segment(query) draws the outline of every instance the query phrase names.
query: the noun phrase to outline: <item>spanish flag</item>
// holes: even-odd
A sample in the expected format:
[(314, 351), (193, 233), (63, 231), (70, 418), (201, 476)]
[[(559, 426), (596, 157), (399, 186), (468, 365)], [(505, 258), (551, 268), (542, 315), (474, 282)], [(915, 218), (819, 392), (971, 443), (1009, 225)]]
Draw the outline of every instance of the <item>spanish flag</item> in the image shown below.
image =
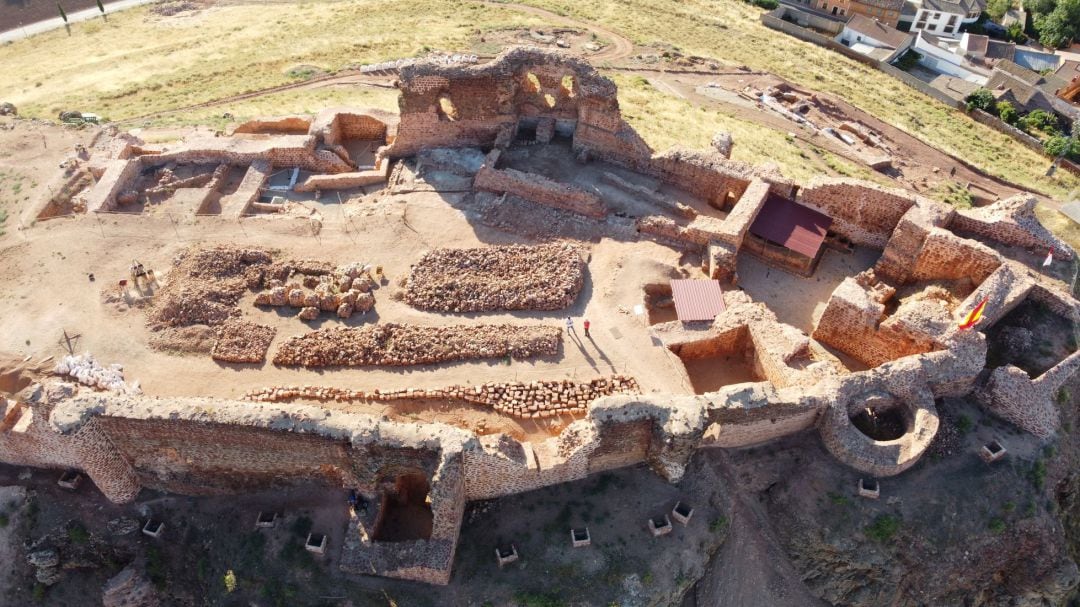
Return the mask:
[(981, 319), (989, 297), (986, 297), (981, 301), (977, 305), (967, 316), (964, 321), (959, 325), (959, 329), (964, 330), (973, 328)]

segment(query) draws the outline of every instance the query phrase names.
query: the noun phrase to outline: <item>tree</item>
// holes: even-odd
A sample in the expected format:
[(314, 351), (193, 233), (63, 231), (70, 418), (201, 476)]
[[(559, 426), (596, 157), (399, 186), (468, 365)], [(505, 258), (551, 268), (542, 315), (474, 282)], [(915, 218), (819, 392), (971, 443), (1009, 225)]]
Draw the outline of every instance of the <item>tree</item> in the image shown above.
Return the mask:
[(1052, 136), (1060, 134), (1058, 127), (1058, 117), (1052, 113), (1042, 110), (1034, 110), (1022, 118), (1020, 122), (1025, 130), (1033, 134), (1040, 132)]
[(1061, 135), (1048, 138), (1044, 144), (1044, 150), (1046, 154), (1055, 158), (1062, 155), (1071, 160), (1076, 161), (1080, 161), (1080, 141)]
[(990, 113), (994, 113), (995, 101), (992, 94), (989, 90), (981, 87), (965, 98), (966, 106), (968, 111), (979, 109)]
[(1039, 41), (1048, 47), (1059, 48), (1066, 46), (1074, 39), (1080, 36), (1080, 0), (1059, 0), (1053, 10), (1048, 14), (1041, 15), (1036, 18), (1034, 24), (1039, 36)]
[(1018, 44), (1022, 44), (1026, 42), (1028, 38), (1024, 32), (1023, 25), (1018, 22), (1013, 22), (1006, 28), (1006, 34), (1008, 39)]
[(1053, 11), (1056, 5), (1056, 0), (1024, 0), (1023, 4), (1026, 10), (1034, 15), (1043, 15), (1048, 14)]
[(1012, 0), (988, 0), (985, 12), (989, 17), (995, 21), (1000, 21), (1005, 14), (1012, 6)]
[(1006, 123), (1011, 125), (1015, 124), (1018, 118), (1018, 113), (1013, 104), (1007, 101), (1002, 101), (997, 103), (997, 108), (998, 116)]

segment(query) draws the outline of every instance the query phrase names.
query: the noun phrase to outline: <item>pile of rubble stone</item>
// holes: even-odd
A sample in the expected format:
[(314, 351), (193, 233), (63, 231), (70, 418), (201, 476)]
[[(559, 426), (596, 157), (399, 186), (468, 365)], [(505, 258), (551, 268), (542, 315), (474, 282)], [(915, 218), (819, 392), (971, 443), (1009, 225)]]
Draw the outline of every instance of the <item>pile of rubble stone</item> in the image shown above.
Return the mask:
[(360, 328), (327, 328), (290, 338), (277, 351), (273, 362), (279, 365), (313, 367), (374, 365), (405, 366), (510, 356), (521, 359), (557, 353), (562, 337), (560, 327), (497, 325), (452, 326), (432, 327), (392, 324), (382, 324)]
[(211, 354), (212, 358), (219, 361), (238, 363), (263, 363), (270, 345), (276, 334), (275, 328), (237, 319), (229, 319), (221, 328)]
[(539, 246), (502, 246), (467, 249), (438, 249), (428, 253), (412, 268), (406, 286), (405, 301), (416, 308), (449, 312), (475, 312), (501, 310), (554, 310), (566, 308), (574, 302), (583, 287), (585, 265), (580, 252), (570, 245), (551, 244)]
[(376, 281), (371, 277), (369, 267), (361, 264), (350, 264), (332, 270), (313, 262), (287, 262), (283, 264), (276, 264), (267, 275), (264, 286), (267, 290), (256, 294), (255, 305), (300, 308), (299, 317), (303, 320), (314, 320), (323, 311), (336, 313), (339, 318), (349, 318), (355, 313), (365, 313), (371, 310), (375, 302), (372, 292), (376, 287)]
[(172, 327), (183, 327), (198, 324), (216, 326), (239, 314), (237, 303), (246, 291), (262, 285), (264, 273), (271, 263), (270, 253), (261, 250), (226, 247), (198, 250), (188, 249), (177, 256), (167, 284), (158, 291), (149, 316), (149, 326), (156, 330)]
[(553, 380), (526, 382), (490, 382), (475, 386), (453, 386), (441, 389), (421, 389), (377, 390), (370, 392), (331, 387), (307, 386), (274, 387), (250, 391), (244, 396), (246, 400), (261, 402), (282, 402), (296, 399), (345, 402), (354, 401), (379, 401), (439, 399), (459, 400), (489, 406), (499, 412), (521, 418), (547, 418), (565, 413), (576, 414), (584, 413), (589, 403), (600, 397), (616, 394), (632, 394), (641, 393), (636, 380), (628, 376), (617, 375), (586, 382), (577, 382), (569, 380)]

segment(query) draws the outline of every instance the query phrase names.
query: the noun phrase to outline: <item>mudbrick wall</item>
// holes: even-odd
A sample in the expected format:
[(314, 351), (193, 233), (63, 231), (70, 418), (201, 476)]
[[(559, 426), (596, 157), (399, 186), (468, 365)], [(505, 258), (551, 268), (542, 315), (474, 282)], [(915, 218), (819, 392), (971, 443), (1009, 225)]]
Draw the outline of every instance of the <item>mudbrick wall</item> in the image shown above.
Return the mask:
[(494, 169), (487, 162), (476, 175), (473, 187), (478, 190), (513, 195), (540, 204), (573, 212), (592, 217), (601, 218), (605, 217), (607, 212), (604, 204), (598, 196), (578, 187), (554, 181), (541, 175), (519, 171), (515, 169)]

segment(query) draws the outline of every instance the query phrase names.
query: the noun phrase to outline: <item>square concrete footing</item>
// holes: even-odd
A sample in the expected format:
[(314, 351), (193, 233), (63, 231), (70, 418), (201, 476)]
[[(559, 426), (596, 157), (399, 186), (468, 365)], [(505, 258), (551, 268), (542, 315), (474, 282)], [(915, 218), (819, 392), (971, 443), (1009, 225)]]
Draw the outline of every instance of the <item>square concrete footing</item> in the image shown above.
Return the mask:
[(513, 544), (508, 548), (496, 548), (495, 551), (498, 564), (500, 568), (504, 565), (517, 561), (519, 557), (515, 547)]
[(61, 475), (57, 482), (58, 486), (74, 492), (81, 483), (83, 478), (82, 474), (76, 470), (69, 470)]
[(678, 522), (684, 525), (688, 525), (690, 519), (694, 513), (694, 509), (688, 505), (678, 501), (674, 507), (671, 514), (671, 517)]
[(142, 529), (142, 533), (153, 538), (158, 538), (162, 535), (164, 528), (164, 523), (161, 521), (150, 519), (145, 524)]
[(256, 522), (256, 528), (270, 528), (275, 527), (277, 518), (277, 512), (259, 512)]
[(320, 556), (324, 554), (327, 542), (327, 537), (323, 534), (309, 533), (305, 546), (306, 550)]
[(586, 527), (581, 529), (571, 529), (570, 532), (573, 547), (583, 547), (591, 545), (591, 537), (588, 528)]
[(672, 531), (672, 525), (669, 517), (666, 514), (658, 517), (651, 517), (648, 521), (648, 527), (651, 534), (655, 537), (668, 534)]
[(860, 478), (858, 485), (858, 495), (865, 498), (872, 499), (878, 499), (880, 496), (880, 483), (875, 479), (864, 479)]
[(981, 448), (979, 453), (984, 462), (991, 463), (1000, 460), (1006, 455), (1007, 451), (1000, 441), (995, 439), (987, 443)]

